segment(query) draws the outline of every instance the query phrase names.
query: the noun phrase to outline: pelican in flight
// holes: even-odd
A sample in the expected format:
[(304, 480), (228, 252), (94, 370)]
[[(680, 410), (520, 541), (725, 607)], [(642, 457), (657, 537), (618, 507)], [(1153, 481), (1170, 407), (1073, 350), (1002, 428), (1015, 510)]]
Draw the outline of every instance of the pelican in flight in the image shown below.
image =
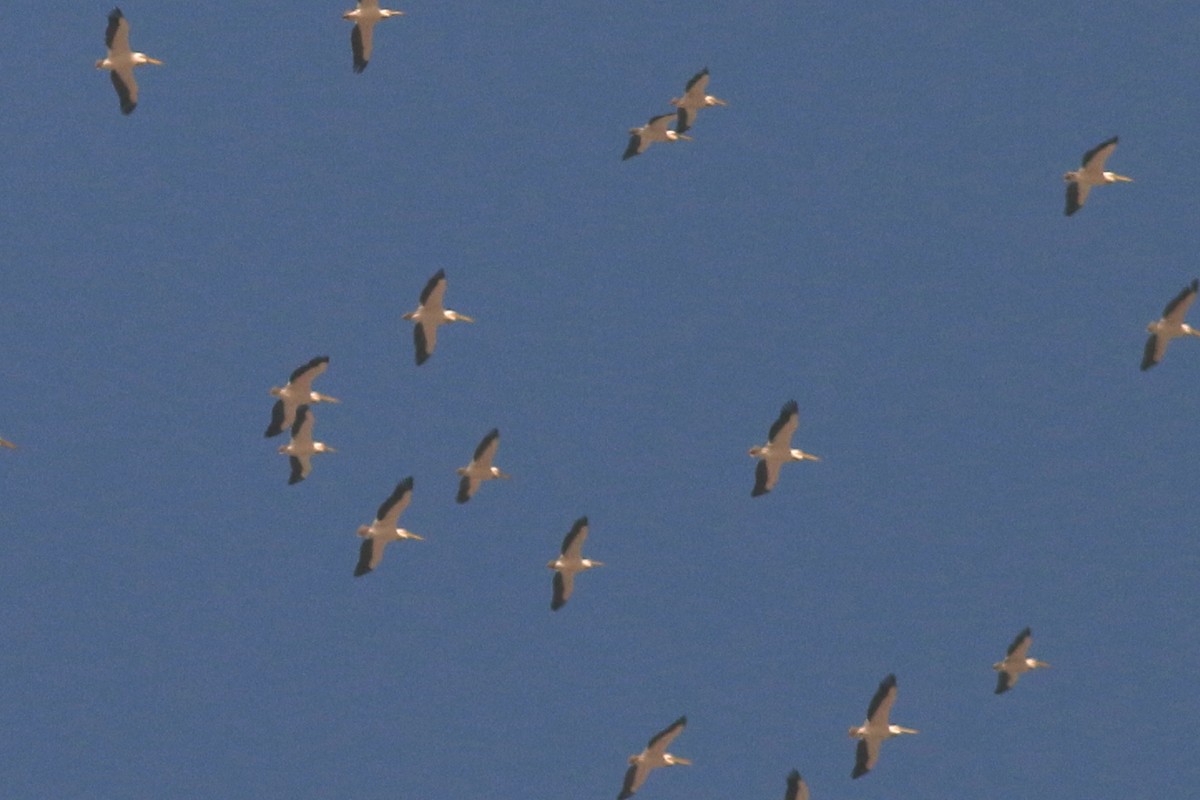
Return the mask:
[(17, 449), (17, 445), (7, 440), (0, 438), (0, 447), (11, 449)]
[(629, 761), (630, 766), (626, 773), (622, 789), (617, 800), (626, 800), (634, 795), (652, 770), (663, 766), (690, 765), (690, 760), (678, 757), (666, 752), (666, 748), (683, 730), (687, 724), (686, 716), (682, 716), (668, 727), (651, 738), (646, 748), (639, 754), (630, 756)]
[(1084, 153), (1080, 170), (1068, 172), (1063, 176), (1067, 184), (1065, 215), (1070, 216), (1083, 206), (1092, 187), (1115, 182), (1132, 182), (1132, 178), (1104, 170), (1105, 163), (1118, 144), (1118, 137), (1115, 136)]
[(1013, 641), (1008, 648), (1005, 659), (993, 665), (993, 669), (999, 673), (995, 694), (1000, 694), (1007, 691), (1015, 685), (1021, 674), (1036, 668), (1047, 668), (1049, 664), (1026, 656), (1032, 640), (1030, 627), (1026, 627)]
[(690, 136), (667, 128), (668, 124), (678, 116), (674, 112), (651, 117), (645, 126), (629, 129), (631, 137), (628, 145), (621, 159), (626, 160), (642, 153), (654, 142), (672, 142), (680, 140), (693, 140)]
[(581, 552), (589, 531), (588, 517), (579, 517), (563, 540), (559, 557), (547, 563), (548, 568), (556, 571), (553, 581), (553, 594), (551, 609), (556, 611), (565, 605), (572, 593), (575, 574), (604, 564), (599, 561), (583, 558)]
[(405, 15), (404, 11), (381, 9), (378, 0), (359, 0), (355, 9), (344, 13), (343, 19), (354, 21), (355, 25), (351, 34), (353, 61), (353, 72), (362, 73), (366, 68), (371, 56), (372, 50), (373, 29), (378, 20)]
[(860, 740), (857, 747), (855, 767), (852, 772), (852, 778), (858, 778), (870, 771), (877, 764), (882, 740), (902, 734), (915, 734), (919, 731), (888, 723), (888, 718), (897, 693), (896, 679), (894, 674), (889, 674), (880, 684), (868, 708), (866, 720), (862, 726), (849, 728), (849, 736)]
[(675, 131), (679, 134), (686, 132), (692, 125), (699, 109), (717, 106), (726, 106), (727, 102), (711, 95), (706, 94), (709, 78), (709, 71), (707, 67), (697, 73), (687, 82), (683, 97), (670, 99), (670, 104), (677, 107), (677, 120)]
[(311, 456), (318, 453), (335, 453), (336, 449), (321, 442), (314, 441), (312, 434), (315, 416), (307, 405), (302, 405), (297, 409), (291, 431), (291, 439), (289, 443), (280, 447), (278, 452), (290, 457), (291, 472), (288, 483), (292, 485), (304, 480), (311, 473)]
[(444, 269), (440, 269), (428, 281), (421, 294), (418, 309), (403, 315), (403, 319), (415, 321), (414, 336), (417, 366), (425, 363), (436, 347), (438, 326), (450, 322), (476, 322), (472, 317), (444, 308), (443, 300), (447, 284)]
[(756, 469), (756, 480), (751, 495), (757, 497), (767, 493), (776, 485), (781, 467), (784, 463), (803, 460), (820, 461), (820, 457), (791, 447), (791, 439), (798, 426), (799, 417), (797, 403), (793, 399), (783, 406), (778, 418), (769, 429), (768, 440), (765, 445), (752, 447), (748, 452), (750, 456), (761, 460)]
[(509, 479), (511, 476), (491, 464), (499, 445), (499, 430), (494, 428), (485, 435), (476, 448), (470, 465), (456, 469), (457, 474), (462, 477), (456, 499), (458, 503), (467, 503), (478, 489), (483, 481), (495, 479)]
[(105, 41), (108, 52), (106, 57), (97, 61), (95, 65), (97, 69), (109, 70), (112, 83), (118, 96), (122, 113), (129, 116), (136, 108), (138, 100), (138, 87), (134, 75), (134, 68), (145, 64), (162, 65), (162, 61), (152, 58), (141, 52), (132, 52), (129, 43), (129, 24), (119, 8), (114, 8), (108, 17)]
[(423, 537), (397, 527), (398, 518), (410, 503), (413, 480), (411, 476), (398, 483), (392, 493), (381, 505), (372, 524), (360, 526), (357, 531), (357, 535), (363, 538), (358, 562), (354, 571), (354, 576), (359, 577), (375, 569), (381, 560), (385, 546), (390, 542), (406, 539), (423, 541)]
[(1183, 321), (1200, 288), (1200, 281), (1194, 280), (1186, 287), (1165, 307), (1161, 320), (1148, 324), (1147, 329), (1150, 334), (1145, 346), (1141, 368), (1144, 372), (1161, 361), (1171, 340), (1184, 335), (1200, 336), (1200, 331), (1190, 326)]
[(338, 399), (312, 391), (312, 381), (326, 370), (329, 360), (329, 356), (319, 356), (292, 371), (287, 386), (270, 388), (269, 394), (279, 398), (273, 406), (271, 421), (263, 436), (268, 438), (275, 436), (293, 425), (297, 408), (303, 404), (312, 404), (321, 402), (340, 403)]
[(787, 788), (784, 800), (809, 800), (810, 794), (807, 784), (805, 783), (798, 770), (793, 769), (789, 775), (787, 781)]

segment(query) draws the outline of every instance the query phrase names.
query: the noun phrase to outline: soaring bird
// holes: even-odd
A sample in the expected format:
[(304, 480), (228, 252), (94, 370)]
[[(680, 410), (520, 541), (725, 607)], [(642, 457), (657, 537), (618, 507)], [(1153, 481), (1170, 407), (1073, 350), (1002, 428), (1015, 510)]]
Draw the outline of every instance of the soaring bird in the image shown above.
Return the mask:
[(360, 526), (357, 531), (357, 535), (363, 538), (358, 562), (354, 571), (354, 577), (362, 576), (376, 568), (382, 557), (385, 546), (390, 542), (406, 539), (422, 541), (423, 537), (397, 527), (398, 517), (410, 503), (413, 480), (411, 476), (398, 483), (392, 493), (381, 505), (372, 524)]
[(642, 153), (654, 142), (672, 142), (682, 140), (693, 140), (690, 136), (667, 128), (668, 124), (678, 116), (674, 112), (651, 117), (645, 126), (629, 129), (630, 137), (629, 143), (621, 159), (626, 160)]
[(379, 8), (379, 0), (359, 0), (355, 9), (344, 13), (343, 19), (354, 21), (355, 25), (351, 34), (351, 40), (353, 59), (353, 72), (362, 73), (366, 68), (372, 53), (373, 28), (380, 19), (406, 15), (404, 11), (387, 10)]
[(779, 417), (769, 429), (768, 440), (766, 445), (751, 447), (748, 452), (750, 456), (761, 459), (756, 469), (756, 480), (751, 495), (757, 497), (769, 492), (777, 482), (781, 466), (786, 462), (807, 460), (820, 461), (819, 457), (791, 447), (791, 439), (798, 426), (798, 406), (795, 400), (791, 400), (782, 407)]
[(312, 381), (325, 371), (329, 362), (329, 356), (321, 356), (312, 359), (292, 372), (286, 387), (272, 387), (269, 392), (273, 396), (279, 398), (273, 406), (271, 421), (263, 436), (268, 438), (275, 436), (293, 425), (297, 407), (303, 404), (312, 404), (322, 402), (339, 403), (339, 399), (318, 393), (312, 390)]
[(440, 269), (428, 281), (421, 294), (418, 309), (403, 315), (403, 319), (415, 322), (414, 337), (417, 366), (425, 363), (436, 347), (438, 326), (450, 322), (463, 322), (474, 323), (474, 319), (466, 315), (444, 308), (443, 300), (447, 285), (444, 269)]
[(499, 445), (499, 430), (494, 428), (485, 435), (476, 448), (471, 462), (465, 467), (458, 468), (456, 471), (461, 477), (458, 493), (456, 499), (458, 503), (466, 503), (478, 489), (483, 481), (499, 478), (507, 480), (511, 476), (491, 464)]
[(798, 770), (794, 770), (788, 775), (787, 786), (784, 800), (809, 800), (810, 793), (807, 784), (805, 783)]
[(1004, 693), (1014, 686), (1021, 674), (1036, 668), (1045, 668), (1051, 665), (1026, 656), (1032, 640), (1030, 627), (1026, 627), (1013, 641), (1008, 648), (1005, 659), (993, 665), (993, 669), (999, 673), (995, 694)]
[(1148, 324), (1147, 331), (1151, 334), (1146, 343), (1141, 368), (1143, 372), (1161, 361), (1171, 340), (1184, 335), (1200, 336), (1200, 330), (1191, 327), (1183, 321), (1200, 288), (1200, 281), (1194, 280), (1186, 287), (1165, 307), (1162, 317), (1157, 321)]
[(575, 521), (572, 527), (563, 540), (559, 557), (547, 563), (548, 568), (556, 571), (553, 581), (553, 594), (551, 609), (556, 611), (565, 605), (572, 593), (575, 574), (604, 564), (599, 561), (583, 558), (581, 551), (589, 531), (588, 517), (584, 516)]
[(630, 756), (629, 761), (630, 766), (626, 773), (622, 789), (617, 800), (626, 800), (634, 795), (652, 770), (663, 766), (690, 765), (690, 760), (678, 757), (666, 752), (666, 748), (683, 730), (687, 724), (686, 716), (682, 716), (668, 727), (651, 738), (646, 748), (639, 754)]
[(105, 41), (108, 52), (106, 57), (96, 61), (95, 68), (109, 70), (112, 83), (118, 96), (122, 113), (129, 116), (136, 108), (138, 100), (138, 86), (134, 76), (134, 68), (145, 64), (162, 65), (162, 61), (149, 57), (144, 53), (132, 51), (129, 44), (129, 24), (119, 8), (114, 8), (108, 16), (108, 23), (105, 35)]
[(670, 99), (670, 104), (677, 107), (677, 121), (675, 129), (676, 133), (681, 134), (689, 130), (693, 123), (699, 109), (708, 107), (721, 106), (726, 106), (727, 102), (711, 95), (706, 94), (709, 78), (709, 71), (707, 67), (694, 75), (687, 83), (683, 97)]
[(852, 778), (858, 778), (870, 771), (877, 764), (882, 740), (902, 734), (915, 734), (919, 731), (888, 723), (888, 718), (897, 693), (896, 679), (894, 674), (889, 674), (880, 684), (868, 708), (866, 720), (862, 726), (849, 728), (849, 736), (860, 740), (857, 747), (855, 767), (852, 772)]
[(289, 456), (291, 468), (291, 472), (288, 483), (292, 485), (304, 480), (311, 472), (311, 456), (318, 453), (335, 453), (336, 449), (321, 442), (314, 441), (312, 434), (315, 418), (308, 405), (302, 405), (297, 409), (291, 431), (291, 439), (289, 443), (280, 447), (277, 452)]
[(17, 449), (17, 445), (7, 440), (0, 438), (0, 446), (9, 449)]
[(1115, 149), (1119, 138), (1115, 136), (1084, 153), (1080, 170), (1068, 172), (1063, 176), (1067, 184), (1065, 215), (1070, 216), (1083, 206), (1092, 187), (1115, 182), (1132, 182), (1131, 178), (1104, 170), (1105, 162)]

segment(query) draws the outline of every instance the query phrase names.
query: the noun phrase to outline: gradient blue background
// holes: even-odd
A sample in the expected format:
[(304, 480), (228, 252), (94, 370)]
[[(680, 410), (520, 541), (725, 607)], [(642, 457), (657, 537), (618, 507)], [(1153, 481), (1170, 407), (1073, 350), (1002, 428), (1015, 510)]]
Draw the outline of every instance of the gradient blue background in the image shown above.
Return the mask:
[[(614, 798), (629, 754), (682, 713), (690, 723), (672, 749), (696, 765), (652, 774), (639, 798), (782, 798), (786, 772), (800, 768), (818, 798), (1186, 798), (1200, 779), (1191, 729), (1200, 652), (1196, 507), (1200, 345), (1179, 340), (1153, 372), (1138, 372), (1146, 325), (1199, 272), (1200, 11), (1176, 2), (530, 2), (401, 3), (409, 16), (380, 23), (366, 74), (352, 75), (346, 3), (123, 3), (135, 47), (167, 62), (138, 70), (142, 102), (128, 119), (99, 71), (107, 4), (5, 2), (0, 247), (0, 434), (22, 446), (0, 454), (0, 781), (8, 798)], [(337, 447), (296, 487), (265, 429), (275, 386), (298, 364), (325, 353), (333, 360), (316, 387), (344, 402), (316, 408), (316, 437)], [(729, 107), (700, 113), (692, 142), (660, 146), (622, 164), (627, 129), (660, 112), (702, 66)], [(922, 731), (886, 744), (877, 770), (851, 783), (854, 744), (845, 736), (888, 671), (900, 680), (893, 721)], [(355, 581), (356, 527), (410, 473), (415, 496), (401, 523), (427, 540), (392, 544), (377, 572)], [(802, 409), (796, 444), (826, 460), (786, 467), (774, 493), (752, 501), (753, 463), (746, 455), (790, 398)], [(479, 321), (443, 329), (435, 356), (418, 370), (405, 313), (437, 268), (448, 272), (447, 304)], [(1062, 173), (1110, 135), (1122, 140), (1108, 167), (1137, 181), (1096, 190), (1080, 214), (1064, 219)], [(569, 605), (551, 614), (549, 561), (574, 518), (591, 517), (586, 554), (609, 565), (581, 576)], [(491, 426), (503, 432), (497, 463), (515, 476), (456, 506), (457, 468)], [(1024, 625), (1034, 627), (1034, 655), (1054, 664), (997, 698), (990, 666)]]

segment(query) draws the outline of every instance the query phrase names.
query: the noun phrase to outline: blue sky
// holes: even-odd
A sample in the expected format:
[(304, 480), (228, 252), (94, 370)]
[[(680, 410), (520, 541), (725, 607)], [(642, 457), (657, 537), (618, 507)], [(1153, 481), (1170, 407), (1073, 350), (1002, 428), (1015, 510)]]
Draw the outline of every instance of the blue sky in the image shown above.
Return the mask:
[[(15, 3), (0, 11), (11, 31), (4, 115), (0, 434), (22, 447), (0, 453), (1, 782), (11, 798), (294, 798), (615, 797), (630, 753), (682, 713), (690, 723), (672, 749), (696, 765), (652, 774), (639, 798), (782, 797), (787, 771), (798, 767), (818, 798), (1185, 797), (1200, 775), (1178, 721), (1195, 717), (1200, 565), (1193, 524), (1200, 345), (1180, 340), (1152, 372), (1138, 372), (1146, 325), (1199, 271), (1195, 161), (1199, 12), (1171, 3), (715, 3), (406, 3), (407, 17), (380, 23), (369, 69), (352, 74), (344, 4), (122, 3), (134, 46), (167, 63), (139, 70), (140, 107), (125, 119), (106, 76), (96, 71), (109, 5)], [(269, 439), (270, 388), (316, 354), (332, 358), (317, 387), (343, 403), (315, 409), (317, 438), (336, 446), (298, 487)], [(628, 129), (660, 113), (703, 66), (729, 107), (701, 112), (690, 142), (661, 146), (622, 164)], [(754, 462), (745, 454), (793, 397), (802, 411), (796, 443), (825, 461), (786, 466), (776, 491), (752, 501)], [(878, 769), (852, 783), (854, 744), (846, 736), (889, 671), (900, 681), (893, 721), (922, 731), (885, 744)], [(358, 528), (405, 475), (416, 485), (402, 524), (427, 540), (392, 544), (377, 572), (354, 580)], [(434, 357), (417, 369), (405, 313), (438, 268), (448, 273), (447, 304), (479, 321), (442, 330)], [(1108, 167), (1137, 181), (1096, 190), (1077, 216), (1064, 218), (1062, 173), (1110, 135), (1122, 140)], [(566, 608), (550, 613), (551, 560), (574, 519), (591, 518), (586, 554), (608, 565), (581, 576)], [(497, 463), (515, 477), (457, 506), (455, 473), (490, 427), (503, 433)], [(1026, 624), (1034, 629), (1034, 655), (1055, 665), (996, 698), (991, 665)]]

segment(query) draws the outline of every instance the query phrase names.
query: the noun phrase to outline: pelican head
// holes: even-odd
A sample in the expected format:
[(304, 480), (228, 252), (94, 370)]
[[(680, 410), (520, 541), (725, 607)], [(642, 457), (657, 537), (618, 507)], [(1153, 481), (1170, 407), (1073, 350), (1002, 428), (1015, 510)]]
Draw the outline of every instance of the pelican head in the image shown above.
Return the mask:
[(324, 453), (335, 453), (338, 451), (333, 447), (320, 442), (315, 442), (313, 445), (315, 452)]
[(811, 454), (810, 454), (798, 449), (791, 449), (790, 453), (792, 460), (799, 461), (808, 460), (820, 462), (821, 461), (821, 457)]
[(1121, 182), (1133, 182), (1132, 178), (1111, 172), (1103, 172), (1103, 177), (1108, 183), (1120, 181)]
[(712, 96), (706, 96), (705, 101), (706, 105), (711, 106), (727, 106), (728, 104), (725, 100)]
[(397, 529), (397, 536), (401, 539), (407, 539), (419, 541), (424, 541), (423, 537), (403, 529)]
[(491, 469), (491, 473), (494, 478), (505, 479), (510, 479), (511, 475), (504, 472), (497, 467), (493, 466)]
[(691, 141), (694, 139), (689, 135), (680, 133), (673, 131), (666, 131), (668, 139), (675, 141), (682, 140)]
[(469, 316), (453, 311), (447, 310), (445, 313), (446, 318), (451, 321), (474, 323), (475, 319)]
[(907, 728), (896, 725), (889, 725), (888, 732), (889, 730), (889, 736), (896, 736), (902, 734), (916, 734), (920, 732), (915, 729)]
[(163, 61), (138, 53), (140, 54), (135, 54), (136, 63), (141, 64), (164, 65)]
[(326, 395), (320, 394), (316, 392), (310, 392), (310, 400), (314, 402), (341, 403), (339, 399)]
[(682, 765), (692, 765), (692, 761), (689, 759), (673, 756), (672, 754), (666, 753), (664, 756), (664, 760), (667, 766)]
[(1048, 663), (1033, 659), (1029, 659), (1028, 661), (1030, 668), (1048, 668), (1052, 666)]

